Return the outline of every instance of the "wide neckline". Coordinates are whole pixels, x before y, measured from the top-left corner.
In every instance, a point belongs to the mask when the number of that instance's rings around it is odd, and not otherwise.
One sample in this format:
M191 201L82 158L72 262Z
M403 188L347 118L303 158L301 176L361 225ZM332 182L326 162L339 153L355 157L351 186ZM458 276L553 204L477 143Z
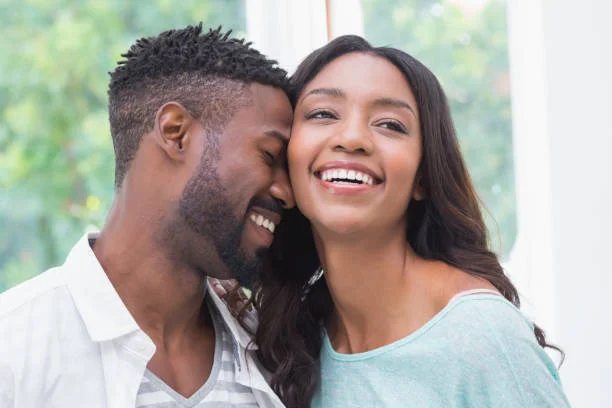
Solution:
M478 289L461 292L451 298L447 305L438 312L428 321L418 329L406 336L393 342L374 349L359 353L348 354L335 351L324 326L323 327L323 349L329 356L335 360L344 361L357 361L369 359L388 352L416 340L425 334L441 320L447 314L458 305L466 301L483 299L500 301L513 307L516 307L497 292L492 290L484 289Z

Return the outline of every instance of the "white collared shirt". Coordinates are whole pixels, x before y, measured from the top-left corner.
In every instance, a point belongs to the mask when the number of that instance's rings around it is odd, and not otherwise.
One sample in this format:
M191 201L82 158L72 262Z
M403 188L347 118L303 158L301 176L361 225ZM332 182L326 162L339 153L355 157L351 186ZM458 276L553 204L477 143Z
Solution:
M62 266L54 268L0 295L0 408L68 408L77 407L100 408L134 408L138 390L148 363L155 352L155 345L136 323L115 290L91 249L88 241L96 235L85 236L75 245ZM236 368L236 381L251 388L261 407L283 407L282 403L267 384L262 370L255 359L253 345L246 349L252 337L239 325L216 294L209 287L209 293L234 339L234 353Z

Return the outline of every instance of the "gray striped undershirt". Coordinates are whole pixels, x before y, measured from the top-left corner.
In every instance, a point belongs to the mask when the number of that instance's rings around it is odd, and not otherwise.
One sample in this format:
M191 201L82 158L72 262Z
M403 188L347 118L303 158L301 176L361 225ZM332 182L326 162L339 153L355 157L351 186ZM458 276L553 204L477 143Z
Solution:
M142 380L136 399L136 408L227 408L231 407L250 408L259 407L250 388L237 383L235 379L236 366L234 356L234 340L218 312L212 302L208 302L212 317L216 336L213 366L209 377L205 384L190 397L186 398L175 391L154 374L147 369Z

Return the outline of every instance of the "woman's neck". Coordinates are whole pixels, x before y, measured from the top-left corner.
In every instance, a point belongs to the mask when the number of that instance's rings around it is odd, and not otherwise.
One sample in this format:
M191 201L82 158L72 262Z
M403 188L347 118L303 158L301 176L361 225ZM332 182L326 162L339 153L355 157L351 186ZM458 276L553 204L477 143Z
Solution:
M417 272L420 260L407 242L403 230L392 235L378 236L371 234L366 237L350 239L343 237L335 237L331 234L319 234L315 231L317 246L325 271L326 280L335 305L335 310L327 324L328 332L335 350L346 353L357 353L377 348L406 336L416 329L423 320L431 317L432 309L428 300L422 293L425 283L419 277Z

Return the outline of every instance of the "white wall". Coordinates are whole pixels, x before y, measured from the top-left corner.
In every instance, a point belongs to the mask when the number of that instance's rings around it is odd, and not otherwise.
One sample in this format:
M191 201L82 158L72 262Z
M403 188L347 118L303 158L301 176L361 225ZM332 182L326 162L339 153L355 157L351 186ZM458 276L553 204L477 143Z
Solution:
M549 100L547 116L551 140L553 240L554 268L557 274L555 308L559 339L568 354L567 365L563 376L567 391L576 407L612 407L612 341L612 281L610 256L612 252L612 167L610 163L612 154L612 55L612 3L604 0L583 0L579 2L564 0L544 0L544 37L546 45L547 73L549 88Z
M320 47L327 42L327 20L325 0L310 0L306 1L286 0L247 0L246 4L247 26L248 37L253 43L255 48L272 58L278 61L280 66L292 73L303 58L315 49Z
M612 25L612 2L604 0L509 0L510 13L511 71L513 78L513 109L517 165L517 195L519 214L519 241L517 245L517 266L526 268L518 274L523 288L534 307L535 317L552 330L551 339L559 343L568 355L560 376L573 407L612 407L612 353L610 349L612 334L612 270L609 259L612 252L612 119Z
M247 28L248 36L256 48L272 58L277 59L282 67L292 73L302 59L315 49L324 45L329 40L344 34L352 34L363 35L363 18L360 0L310 0L306 1L286 0L248 0L246 4Z

